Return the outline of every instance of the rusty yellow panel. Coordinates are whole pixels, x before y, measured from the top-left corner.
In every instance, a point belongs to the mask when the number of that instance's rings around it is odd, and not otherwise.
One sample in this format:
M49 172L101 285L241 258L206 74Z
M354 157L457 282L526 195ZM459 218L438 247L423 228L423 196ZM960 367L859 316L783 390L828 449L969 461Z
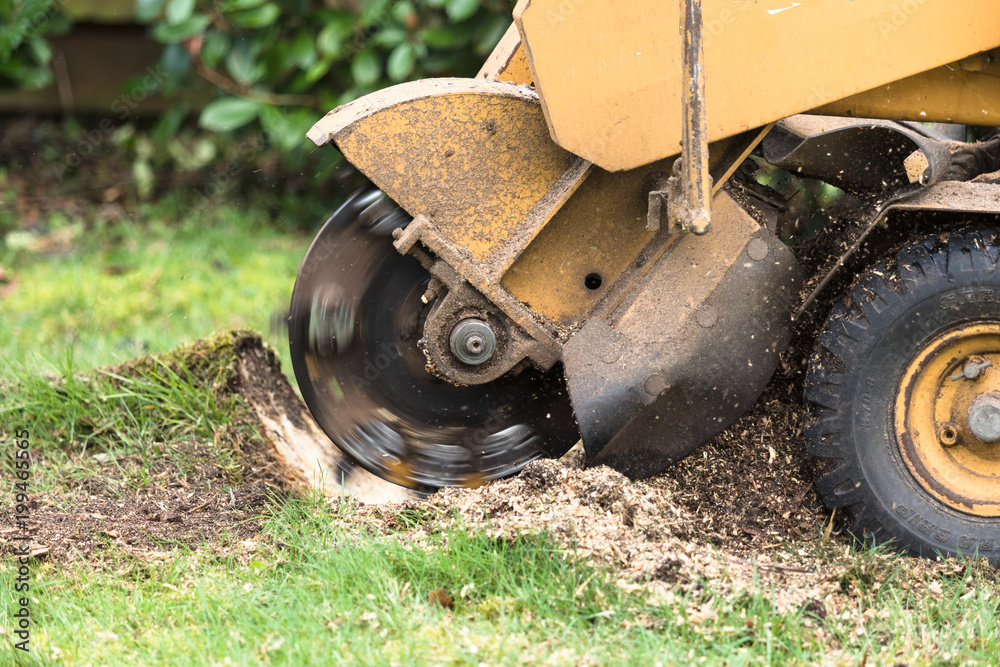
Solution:
M530 84L532 81L531 74L525 52L518 41L518 46L502 71L497 74L497 80L520 84Z
M514 296L551 321L564 326L581 322L654 235L646 229L648 186L643 188L643 180L653 171L669 172L670 165L665 163L617 174L595 168L576 192L552 218L505 274L501 284Z
M531 89L493 81L458 79L428 79L387 88L332 111L312 128L308 135L318 146L333 140L347 159L413 216L423 214L449 243L468 252L468 258L488 263L494 252L500 251L516 229L542 201L576 158L552 142L537 99Z
M531 75L524 49L522 47L516 26L512 23L479 72L477 78L500 81L522 85L531 84Z
M654 235L646 230L649 188L658 176L665 178L671 171L673 160L669 159L624 172L609 172L592 166L586 180L552 217L505 273L501 283L511 294L556 324L570 326L586 317ZM717 192L770 128L762 128L750 140L745 136L723 140L710 145L710 170L715 178L713 192ZM588 287L586 278L592 275L600 276L601 288ZM735 206L728 197L714 199Z
M923 72L1000 45L1000 15L994 0L703 0L706 88L709 139L713 141ZM635 0L625 3L608 0L520 0L514 14L553 137L560 145L608 170L630 169L679 152L681 127L681 81L680 0Z
M957 63L938 68L825 105L814 111L819 114L895 120L913 120L995 126L1000 124L1000 68L994 64L982 71L968 71Z

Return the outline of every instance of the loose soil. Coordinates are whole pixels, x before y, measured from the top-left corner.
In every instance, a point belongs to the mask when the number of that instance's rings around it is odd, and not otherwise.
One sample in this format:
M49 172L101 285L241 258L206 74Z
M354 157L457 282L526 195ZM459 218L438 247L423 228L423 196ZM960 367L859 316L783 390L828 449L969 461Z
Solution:
M136 555L157 554L170 545L221 550L260 531L256 517L267 502L323 479L328 498L341 498L340 479L348 492L367 504L365 516L416 507L463 508L463 516L513 520L523 529L552 529L555 521L571 521L572 511L561 517L552 494L581 492L583 505L636 534L643 545L652 545L665 536L714 546L735 553L750 553L792 541L817 539L826 515L813 488L802 437L802 408L793 383L778 376L748 415L664 475L633 483L607 467L580 471L572 453L560 462L536 462L518 477L477 489L441 491L425 503L406 491L381 482L342 459L317 426L282 374L275 355L254 333L232 331L170 353L169 362L183 364L215 382L221 391L236 393L248 409L239 410L233 425L214 442L170 445L147 466L148 483L137 490L131 483L142 463L137 457L98 462L99 474L62 483L57 491L33 499L34 547L54 559L86 558L113 545ZM237 449L237 470L220 469L216 461L219 446ZM117 373L137 372L151 363L148 357L111 370ZM602 549L602 559L612 561L622 545L611 539ZM550 504L552 511L519 511ZM35 465L47 465L43 455Z
M781 606L797 607L833 593L839 585L838 575L805 555L849 546L824 530L830 519L813 487L812 472L803 447L801 402L787 378L778 376L748 415L664 474L647 480L632 481L608 467L581 469L579 452L572 451L560 461L540 460L529 464L518 476L476 489L444 489L425 501L363 506L359 514L385 533L402 531L416 541L461 525L509 538L523 531L545 531L566 547L595 563L613 568L622 587L651 586L664 595L676 595L706 579L726 587L747 588L762 577L782 581Z
M102 553L124 554L146 562L164 561L172 558L171 552L179 548L195 550L205 548L221 554L260 532L258 518L261 509L269 500L269 488L260 482L248 482L235 487L197 488L174 471L167 468L149 488L125 493L115 492L113 471L106 477L86 479L55 498L47 494L34 498L30 512L32 527L31 553L37 557L47 557L59 561L98 560ZM22 533L14 527L12 517L4 517L2 533Z
M283 375L276 354L252 331L225 332L157 357L149 356L96 372L117 376L138 375L164 362L211 386L221 401L234 395L239 398L230 424L215 434L213 442L148 443L146 456L114 456L104 452L73 453L57 461L43 449L32 452L35 472L59 465L62 479L51 491L32 495L30 510L31 552L37 557L62 561L95 560L103 553L120 553L146 560L163 560L172 548L205 549L226 554L261 531L259 518L269 503L279 502L290 494L309 492L321 479L326 495L339 498L342 492L381 501L411 499L415 494L378 479L348 463L317 427ZM0 512L0 535L24 532L15 527L14 511L9 507ZM12 552L14 544L4 539L0 552Z
M474 489L444 489L426 499L382 483L338 458L280 372L276 356L255 333L230 331L169 354L168 363L185 363L242 399L233 424L213 441L166 444L156 456L98 460L97 473L61 482L53 492L36 496L31 503L32 553L38 558L118 567L122 556L147 564L168 561L179 548L247 558L261 537L261 517L270 506L323 480L330 503L341 504L343 491L329 480L340 479L361 503L353 513L331 512L331 518L417 544L461 526L509 540L521 532L545 532L565 548L598 565L609 567L623 589L643 589L665 603L696 591L690 600L703 600L705 586L727 596L767 586L780 610L804 609L817 616L864 614L859 581L868 586L892 575L895 559L889 554L858 560L847 540L839 536L813 488L802 435L803 415L796 378L797 359L780 372L748 415L662 476L635 482L606 467L582 469L577 448L562 459L533 461L518 476ZM942 572L963 572L964 563L906 559L904 578L914 586L931 590ZM326 452L330 457L317 470L295 451ZM687 610L695 623L712 619L711 603ZM14 514L0 511L1 532L13 534ZM148 358L114 369L118 374L143 367ZM141 467L149 482L139 489L132 483ZM50 465L43 455L38 455L35 466ZM221 447L236 457L219 457Z

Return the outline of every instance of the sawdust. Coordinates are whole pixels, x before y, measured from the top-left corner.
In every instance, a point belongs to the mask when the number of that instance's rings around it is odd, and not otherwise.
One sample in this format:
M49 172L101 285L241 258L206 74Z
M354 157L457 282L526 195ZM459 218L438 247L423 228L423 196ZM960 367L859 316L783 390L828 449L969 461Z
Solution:
M797 384L778 376L770 385L749 413L692 455L658 477L646 482L648 486L669 490L676 501L696 518L696 535L721 546L744 551L771 547L785 540L808 541L816 538L827 513L814 487L812 464L806 452L803 431L805 414Z
M932 596L941 575L960 573L967 563L902 559L890 554L859 557L836 531L813 489L802 434L802 410L794 369L779 375L747 416L661 477L635 482L608 468L581 469L576 451L562 459L533 461L520 475L475 489L445 489L426 499L371 503L330 517L360 530L374 531L415 543L462 528L509 540L518 534L545 532L570 552L609 570L622 589L640 592L654 604L685 604L690 627L707 635L717 630L712 595L738 596L765 591L777 610L810 613L820 634L827 616L864 624L867 596L885 581ZM94 475L67 480L52 492L34 497L31 503L32 554L60 562L86 561L93 566L121 567L123 562L149 565L170 562L178 548L248 559L261 539L261 516L295 490L301 472L288 472L278 450L269 437L249 437L238 423L217 435L215 443L184 442L165 445L159 457L101 459ZM310 417L280 374L273 354L255 335L238 332L208 347L203 343L172 359L202 359L205 376L213 378L221 391L240 392L251 400L239 417L260 428L256 407L292 411L283 420L295 424ZM237 362L222 373L200 353L209 348L227 350L220 358ZM218 447L235 448L235 469L218 465ZM126 482L144 464L150 483L139 489ZM0 512L0 525L14 525L9 511ZM250 373L239 364L251 358ZM50 465L40 453L36 465ZM253 390L240 389L252 378Z
M529 464L520 475L475 489L443 489L426 501L363 506L359 511L362 518L388 533L404 530L412 539L462 526L498 537L543 531L593 563L612 568L624 588L639 586L653 589L662 596L678 595L706 580L736 590L757 585L761 578L781 582L778 606L797 608L828 595L839 586L834 567L798 554L816 552L828 517L813 487L802 435L802 407L792 384L778 377L749 414L665 474L648 480L633 481L605 466L581 470L574 452L560 461L540 460ZM409 530L414 514L423 518L418 528Z
M521 530L551 530L575 539L599 560L624 568L633 577L663 577L670 567L664 554L677 550L723 548L734 554L752 554L792 540L815 540L826 516L814 491L801 433L801 406L792 383L776 380L748 416L665 474L644 482L631 482L610 469L579 470L551 461L534 463L518 477L473 490L443 490L424 503L413 499L411 504L441 511L459 506L470 525L493 529L496 522ZM166 545L223 547L234 537L246 538L257 530L252 511L264 506L240 503L245 494L264 499L268 488L279 497L306 485L312 477L289 452L305 437L331 448L285 380L274 354L255 333L228 331L153 359L144 358L110 369L116 374L134 374L162 362L181 367L220 394L241 396L231 426L216 434L215 442L162 446L165 452L153 462L120 458L100 463L100 474L62 484L50 494L36 497L32 516L36 545L56 558L85 558L114 544L133 553ZM323 468L357 484L364 473L329 456ZM362 511L392 514L400 505L383 501L404 499L379 493L361 498L380 503ZM238 471L219 470L216 459L218 447L237 451ZM124 480L134 478L139 465L148 465L149 483L138 488ZM186 468L174 463L175 455L195 463ZM48 465L43 454L36 451L37 465Z
M476 489L445 489L423 502L411 501L360 506L354 521L385 534L419 544L458 528L480 532L492 538L512 540L519 534L544 532L562 547L594 565L609 569L621 589L641 592L655 604L688 606L688 621L710 633L717 606L711 603L712 594L731 598L764 590L778 612L802 611L814 616L819 628L827 615L863 623L866 596L891 578L895 585L922 591L946 574L964 573L966 562L901 559L892 553L857 556L849 542L823 529L829 521L812 492L806 493L797 507L785 507L807 482L777 473L760 477L756 485L728 486L738 471L750 472L754 461L713 466L714 475L700 486L701 500L692 482L706 463L694 462L671 475L635 482L604 466L584 470L563 461L539 460L528 465L520 475ZM707 447L740 448L745 425L739 425ZM764 446L769 461L773 449L777 469L775 445ZM716 503L725 488L733 498ZM745 503L757 506L747 511L737 509Z
M795 363L775 378L749 414L665 474L636 482L604 466L581 470L577 451L558 461L540 460L529 464L520 475L475 489L444 489L423 502L384 503L359 507L358 519L380 531L419 543L432 535L444 535L458 527L484 532L491 537L510 539L521 533L547 533L560 545L595 565L610 568L620 588L643 591L655 602L672 605L683 598L693 625L710 633L715 612L706 591L729 597L764 590L779 612L801 610L815 618L819 633L827 615L864 623L866 594L892 575L894 583L923 592L944 574L961 573L967 564L957 561L936 562L887 554L856 555L849 540L840 534L814 489L802 431L804 418Z

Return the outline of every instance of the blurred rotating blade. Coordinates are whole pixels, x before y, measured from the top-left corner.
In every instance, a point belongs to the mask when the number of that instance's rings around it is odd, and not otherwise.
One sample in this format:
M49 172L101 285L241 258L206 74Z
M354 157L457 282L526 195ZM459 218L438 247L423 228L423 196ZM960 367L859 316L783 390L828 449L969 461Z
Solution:
M430 277L416 259L399 255L391 244L391 232L411 219L381 191L371 189L354 194L328 221L313 242L301 266L292 297L289 322L290 348L295 375L304 399L314 417L331 439L357 463L380 477L408 487L428 489L446 486L472 486L515 473L536 457L561 455L578 440L579 435L560 366L543 374L532 368L484 385L457 387L426 372L426 356L418 345L428 308L421 299Z

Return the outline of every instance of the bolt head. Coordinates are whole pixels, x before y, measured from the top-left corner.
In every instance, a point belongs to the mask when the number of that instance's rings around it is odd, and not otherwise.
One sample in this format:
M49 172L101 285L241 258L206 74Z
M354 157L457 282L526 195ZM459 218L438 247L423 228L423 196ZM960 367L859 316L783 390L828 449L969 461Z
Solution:
M496 336L487 323L478 319L470 318L461 321L454 327L450 336L450 343L451 351L459 361L468 365L479 365L489 360L496 350Z
M994 393L982 394L974 400L970 406L966 417L969 428L973 435L982 442L991 443L1000 442L1000 396Z

